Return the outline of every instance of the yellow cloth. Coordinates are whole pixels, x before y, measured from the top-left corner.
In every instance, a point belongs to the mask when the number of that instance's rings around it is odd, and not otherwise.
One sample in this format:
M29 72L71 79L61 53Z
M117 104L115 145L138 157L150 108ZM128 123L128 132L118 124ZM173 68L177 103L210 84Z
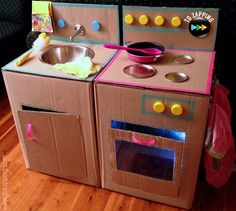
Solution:
M81 78L85 79L89 76L94 74L98 72L101 68L99 65L95 65L92 61L90 57L79 57L77 61L73 62L69 62L62 64L55 64L53 67L64 72L68 74L79 76Z
M52 6L51 1L32 1L32 15L39 14L43 15L47 15L51 16L52 14Z

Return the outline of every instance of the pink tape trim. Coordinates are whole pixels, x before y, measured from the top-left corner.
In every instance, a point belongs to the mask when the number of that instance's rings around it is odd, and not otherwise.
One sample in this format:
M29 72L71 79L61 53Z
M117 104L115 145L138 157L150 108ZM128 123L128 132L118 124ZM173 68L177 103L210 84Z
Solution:
M133 142L141 145L150 146L154 145L156 140L155 139L151 139L147 141L144 141L140 140L133 135L132 136L132 140Z
M212 52L209 68L208 74L208 78L206 86L205 91L193 90L189 89L175 88L162 87L149 85L143 85L132 83L121 82L109 80L100 79L101 77L112 64L120 54L121 52L122 51L118 51L118 52L113 58L111 61L103 70L95 79L95 81L105 82L108 83L125 85L132 86L149 88L156 89L172 91L177 91L190 93L205 94L209 95L210 93L212 78L212 76L214 65L215 52ZM192 52L194 50L188 50L170 49L166 49L169 51L190 51ZM198 52L202 52L201 51L198 51ZM203 52L205 52L206 51L202 51Z
M214 52L216 51L212 52L211 59L209 67L208 76L208 78L206 86L206 94L210 94L212 82L213 72L214 66L215 56L216 52Z
M120 53L123 51L119 50L109 63L107 65L101 72L94 80L96 81L100 80L99 79L104 73L111 65L116 59L120 54Z
M28 123L27 126L27 136L28 140L33 140L32 126L32 123Z
M141 84L143 85L132 83L120 82L109 80L100 79L100 80L98 81L103 82L114 84L118 84L131 86L142 87L155 89L166 90L173 91L177 91L178 93L178 91L190 93L207 94L209 94L204 91L194 90L187 89L175 88L161 87L157 86L147 85Z

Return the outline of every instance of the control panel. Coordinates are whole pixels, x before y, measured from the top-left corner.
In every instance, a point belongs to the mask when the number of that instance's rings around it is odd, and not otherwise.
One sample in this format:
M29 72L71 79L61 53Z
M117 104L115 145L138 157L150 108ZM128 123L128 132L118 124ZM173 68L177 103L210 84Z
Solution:
M170 48L188 49L195 50L214 50L217 29L218 13L218 9L210 8L178 8L156 7L123 6L123 32L124 42L131 41L131 42L150 41L160 43Z
M195 101L185 99L177 98L171 98L167 97L150 95L145 95L144 93L141 100L142 114L157 116L159 116L171 118L176 118L186 120L192 120L194 115L195 105Z

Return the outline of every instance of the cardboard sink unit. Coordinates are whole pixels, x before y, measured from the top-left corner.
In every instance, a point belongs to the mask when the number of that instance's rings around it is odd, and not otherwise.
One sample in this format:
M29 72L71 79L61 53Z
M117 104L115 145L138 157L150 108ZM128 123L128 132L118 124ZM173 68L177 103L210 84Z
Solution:
M64 28L56 27L56 31L51 37L53 45L74 45L79 44L90 48L95 51L94 63L99 64L102 68L99 73L84 80L53 69L50 65L40 62L38 54L19 68L14 61L3 67L3 74L25 161L26 167L33 170L67 179L132 195L143 198L185 208L190 208L194 194L204 135L209 104L214 57L213 51L217 26L218 10L214 9L166 8L123 6L121 15L116 5L97 5L53 3L54 20L64 19L68 26ZM128 66L138 64L128 59L125 51L119 52L103 48L101 44L106 43L119 44L119 22L123 18L123 40L137 42L147 41L163 43L167 48L167 54L163 59L150 65L157 70L156 74L149 78L137 79L124 74L123 69ZM211 30L205 38L193 37L188 30L188 24L183 20L194 11L200 11L210 14L215 19L211 24ZM188 80L182 83L174 83L166 79L166 74L170 72L182 72L189 76ZM86 28L86 35L75 37L74 43L67 43L75 25L79 23ZM187 64L177 64L172 62L172 58L179 55L188 55L194 57L194 62ZM166 19L165 24L161 27L154 24L157 13ZM174 17L183 21L177 28L176 21L167 21ZM98 22L100 27L97 31L90 25ZM145 17L149 17L147 23L143 24Z
M40 57L41 53L35 53L29 60L19 67L15 64L17 59L3 67L3 74L20 142L22 149L26 167L32 170L95 186L100 186L100 176L96 138L95 119L93 89L93 80L96 75L93 75L86 79L82 79L76 76L70 75L58 70L48 64L40 62ZM53 3L53 14L55 20L62 19L68 24L65 28L60 28L56 26L55 32L51 37L51 46L71 45L74 46L78 45L87 47L91 49L95 52L94 63L100 65L102 69L114 55L116 51L103 48L101 44L105 42L110 42L115 44L119 44L119 38L116 32L119 31L118 20L118 7L106 5L90 5ZM83 36L74 36L74 42L69 42L69 38L74 31L74 25L81 24L86 28L86 34ZM102 26L102 30L98 31L91 29L91 23L97 20ZM108 21L106 17L110 17Z

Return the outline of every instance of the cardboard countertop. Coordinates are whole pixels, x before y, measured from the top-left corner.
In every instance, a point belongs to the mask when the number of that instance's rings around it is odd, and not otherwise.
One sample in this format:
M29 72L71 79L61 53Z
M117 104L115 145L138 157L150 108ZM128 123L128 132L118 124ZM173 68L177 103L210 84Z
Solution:
M33 52L30 57L22 66L18 67L16 66L16 62L22 55L17 58L3 67L2 68L3 71L8 70L17 72L26 73L37 75L47 76L60 78L64 78L78 80L88 81L92 81L98 73L87 78L88 79L83 79L77 76L70 75L58 70L52 67L54 66L47 64L46 64L40 61L40 55L44 52ZM101 71L107 64L110 61L117 51L115 50L107 49L100 45L80 43L74 43L59 41L52 40L50 44L50 46L58 46L67 45L75 46L79 45L84 46L90 48L95 51L95 56L93 59L94 64L97 64L101 66Z
M176 91L209 95L211 89L212 77L214 64L215 52L211 51L195 51L185 50L171 49L167 49L167 54L159 61L155 63L149 64L157 70L157 74L151 77L142 79L131 77L123 73L123 69L127 66L137 64L137 63L129 59L127 53L123 51L119 51L112 60L102 72L96 77L95 81L107 83L118 84L148 88L165 90ZM189 76L189 80L182 83L175 83L165 78L165 75L171 72L179 72L187 74ZM179 55L185 55L192 56L194 59L193 63L187 64L177 64L172 62L172 58Z

